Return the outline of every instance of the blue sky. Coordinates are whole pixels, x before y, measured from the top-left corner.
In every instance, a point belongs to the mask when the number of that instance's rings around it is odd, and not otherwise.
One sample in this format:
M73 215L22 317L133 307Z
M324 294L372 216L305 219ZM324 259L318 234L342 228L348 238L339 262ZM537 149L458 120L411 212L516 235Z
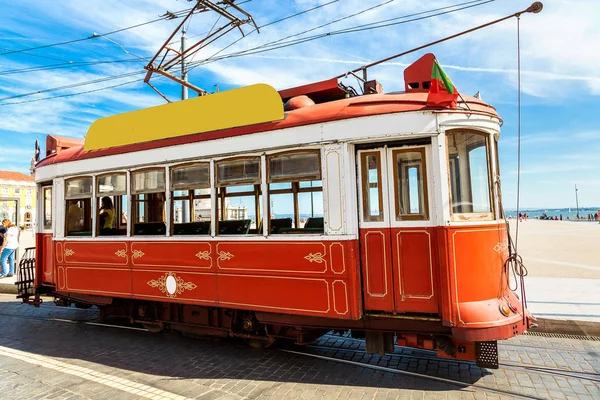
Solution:
M109 40L97 38L25 52L2 53L89 37L157 19L166 12L190 8L190 2L182 0L117 0L55 1L50 8L44 1L0 1L0 169L27 172L35 138L43 144L46 134L83 137L92 121L100 117L165 103L162 99L140 80L144 75L130 76L89 85L23 97L13 97L50 88L142 71L145 63L139 59L152 56L180 21L164 20L107 36ZM595 0L546 0L541 14L524 14L521 20L522 77L522 142L521 207L575 207L574 184L579 187L579 206L600 206L600 132L595 120L600 92L600 78L597 73L600 57L594 50L600 41L600 8ZM280 89L333 77L358 66L524 9L532 3L528 0L497 0L489 2L471 3L474 7L427 19L378 29L333 36L255 55L231 58L199 66L190 72L190 81L208 91L218 85L221 90L261 82ZM386 91L402 90L404 68L426 52L434 53L461 93L472 94L481 91L482 99L496 106L504 121L500 145L505 208L515 208L517 172L517 79L516 22L514 18L497 25L395 60L370 71L370 76L382 82ZM309 33L305 36L464 3L469 0L338 0L319 9L254 32L221 54L243 50L312 28L378 5L371 10ZM333 0L253 0L241 5L255 17L258 26ZM187 30L190 42L211 29L217 18L216 14L206 13L194 16ZM199 53L194 61L205 59L240 37L239 32L232 32ZM174 101L180 95L180 87L158 77L154 83ZM125 83L135 78L138 82L82 95L35 101L43 97L73 94Z

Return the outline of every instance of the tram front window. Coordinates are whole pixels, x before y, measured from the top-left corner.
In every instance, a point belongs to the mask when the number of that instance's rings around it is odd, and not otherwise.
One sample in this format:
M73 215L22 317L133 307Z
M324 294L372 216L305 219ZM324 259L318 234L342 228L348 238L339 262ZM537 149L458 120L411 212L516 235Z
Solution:
M262 233L261 214L260 157L250 157L241 159L223 160L215 163L216 171L216 177L218 212L217 235L234 235L257 234Z
M201 163L197 164L187 165L172 168L171 173L172 209L172 233L175 235L209 235L211 232L211 214L210 165L209 163Z
M269 208L270 215L269 234L282 234L307 233L322 234L324 230L323 219L323 200L320 157L320 152L311 150L285 153L268 156Z
M136 171L131 174L132 187L131 191L132 195L132 223L134 235L166 235L165 214L165 169L154 169L152 170Z
M76 178L70 179L65 182L66 191L65 195L66 203L66 236L92 236L92 177L86 177L84 178Z
M472 132L449 132L447 136L448 162L450 181L450 190L452 214L474 214L473 218L484 219L493 219L491 206L488 141L488 137L483 134ZM459 219L473 219L468 216L459 217Z

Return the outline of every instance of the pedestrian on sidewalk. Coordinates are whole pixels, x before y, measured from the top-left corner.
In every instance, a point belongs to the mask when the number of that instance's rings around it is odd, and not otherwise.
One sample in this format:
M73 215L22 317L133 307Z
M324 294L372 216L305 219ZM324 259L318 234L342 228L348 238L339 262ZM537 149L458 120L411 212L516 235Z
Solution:
M11 277L14 275L15 267L15 254L16 250L19 246L19 239L20 233L16 225L7 219L2 220L2 225L6 230L3 242L0 248L0 265L1 269L0 278Z

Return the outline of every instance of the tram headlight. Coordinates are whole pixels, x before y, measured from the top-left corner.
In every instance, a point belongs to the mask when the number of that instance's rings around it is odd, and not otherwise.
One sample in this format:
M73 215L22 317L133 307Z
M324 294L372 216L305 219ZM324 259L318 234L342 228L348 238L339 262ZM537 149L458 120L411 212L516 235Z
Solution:
M506 317L508 317L510 314L510 309L507 305L503 304L501 304L500 303L499 308L500 313Z

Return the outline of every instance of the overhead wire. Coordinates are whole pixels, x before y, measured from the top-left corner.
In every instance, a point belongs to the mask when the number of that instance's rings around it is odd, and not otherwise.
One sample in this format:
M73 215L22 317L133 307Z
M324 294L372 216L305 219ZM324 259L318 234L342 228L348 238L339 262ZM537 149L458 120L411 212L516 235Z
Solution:
M279 44L282 40L291 38L291 36L248 49L237 52L226 54L220 57L214 58L214 55L206 59L197 61L192 64L189 69L190 71L201 65L227 59L266 52L292 46L326 37L343 34L375 29L418 21L439 16L456 12L493 2L496 0L475 0L435 9L394 18L394 20L405 19L402 21L381 25L372 26L375 24L379 24L390 20L383 20L372 23L360 25L335 31L332 31L297 39ZM411 17L425 14L431 14L416 18L406 19ZM432 13L440 10L447 10L433 14ZM307 32L302 32L293 36L300 35ZM448 10L450 8L456 8L452 10Z
M106 81L113 80L145 73L145 71L139 71L141 72L136 72L107 77L85 82L46 89L29 93L6 97L0 99L0 105L7 105L6 100L25 97L59 90L63 90L86 85L104 82ZM212 60L208 59L203 60L193 63L197 65L192 66L188 71L203 63L210 62L214 62L222 59L236 57L268 51L275 49L267 48L269 49L260 49L260 51L250 52L245 51L243 54L228 54L216 59ZM334 0L329 2L280 19L263 26L273 25L274 24L317 9L336 2L340 0ZM475 6L491 2L496 0L489 0L485 1L481 0L476 0L477 4L453 10L416 19L415 20L419 20L458 11ZM394 0L388 0L388 1L353 14L353 16L366 12L373 8L379 7L388 3ZM461 5L474 3L474 1L469 1L469 2L457 4L458 5L444 7L443 9L460 6ZM437 9L418 13L419 14L435 12ZM72 95L83 94L93 92L91 91L71 94ZM408 20L406 21L401 21L400 23L412 22L413 20ZM121 84L105 88L108 89L121 85ZM326 33L315 36L330 35ZM101 88L93 90L94 91L104 90ZM346 31L350 28L338 31L339 32ZM307 41L306 38L302 38L302 42ZM352 29L363 26L363 25L359 25L359 26L351 28ZM33 101L39 101L43 99L34 99ZM351 16L347 16L342 18L345 19L349 18ZM51 98L62 97L60 96L49 97ZM377 23L365 24L364 25L371 25ZM396 17L396 19L400 19L404 17ZM291 45L286 43L284 47ZM136 81L131 81L127 84L135 82ZM299 33L295 35L300 35L303 33ZM405 19L408 16L404 16ZM289 37L283 38L288 39ZM263 45L258 47L265 46ZM399 23L395 23L394 25Z
M100 60L65 63L52 64L48 65L31 67L0 71L0 76L16 74L23 73L44 71L51 70L68 68L81 67L91 66L105 64L119 63L138 62L143 61L135 57L130 59L126 59L108 60L102 61ZM149 60L151 57L145 57L144 60Z
M95 34L91 36L45 45L38 46L22 49L6 51L7 52L0 53L0 56L18 53L23 53L31 51L36 50L59 46L80 42L100 37L107 36L124 31L136 28L142 26L154 23L160 21L170 19L169 15L164 15L157 19L156 19L116 30L101 34ZM171 13L177 17L180 17L183 13L188 12L192 9L190 8L178 11Z
M137 72L126 73L113 76L105 77L92 80L51 88L46 89L42 89L37 91L0 98L0 106L5 101L20 98L27 97L39 94L62 90L76 88L76 87L85 86L98 83L102 83L108 81L119 79L131 76L140 75L145 74L145 71L135 71Z
M0 106L14 105L27 103L31 103L46 100L59 98L68 97L91 93L105 90L132 84L133 83L142 83L139 79L129 81L109 86L90 90L81 92L71 93L61 95L51 96L35 99L24 100L24 101L0 103Z

